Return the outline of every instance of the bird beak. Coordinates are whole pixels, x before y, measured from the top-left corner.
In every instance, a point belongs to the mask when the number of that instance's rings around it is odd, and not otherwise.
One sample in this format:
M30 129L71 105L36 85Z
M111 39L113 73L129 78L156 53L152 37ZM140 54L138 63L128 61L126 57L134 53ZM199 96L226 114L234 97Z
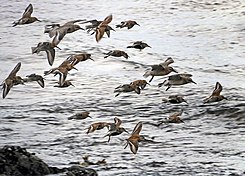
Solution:
M197 83L192 80L191 81L192 83L197 84Z
M58 48L60 50L62 49L57 46L54 47Z
M79 29L84 30L86 29L83 29L83 28L79 26Z
M42 22L41 20L37 19L37 21Z
M90 58L89 59L93 61L95 60L91 58Z
M38 47L31 47L32 51L32 54L37 53Z
M140 26L137 22L136 25Z
M72 67L72 68L78 71L78 69L73 66Z
M127 130L123 129L125 132L129 134L129 132Z
M172 72L178 73L175 69L171 69L174 71Z

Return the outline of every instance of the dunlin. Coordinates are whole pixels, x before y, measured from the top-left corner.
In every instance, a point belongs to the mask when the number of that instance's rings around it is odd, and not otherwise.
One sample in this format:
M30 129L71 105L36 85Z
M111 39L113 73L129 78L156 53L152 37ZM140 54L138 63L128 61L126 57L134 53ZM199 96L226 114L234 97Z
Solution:
M117 50L113 50L111 51L105 54L107 55L103 58L106 58L110 56L119 57L123 56L124 58L128 59L129 56L128 55L125 51Z
M108 143L110 140L111 136L115 136L119 135L123 132L127 132L128 133L125 129L126 128L120 127L120 126L122 122L119 118L115 117L114 119L114 123L109 124L109 128L108 135L107 133L104 137L108 136L109 137L108 139Z
M107 126L111 123L103 122L98 122L91 124L88 129L87 134L90 133L94 132L96 130L100 130L104 128L105 127L109 127Z
M99 25L96 29L96 32L95 37L97 42L99 42L103 36L108 26L108 25L112 20L112 15L110 15L106 17Z
M146 85L150 85L149 82L148 84L146 80L136 80L130 83L130 85L134 87L138 87L141 88L142 91L146 86Z
M222 101L220 100L226 99L228 99L223 96L224 95L220 95L220 94L222 90L223 89L221 84L218 82L216 82L215 88L211 95L212 96L207 97L209 98L204 99L204 103L208 103Z
M167 118L166 119L166 120L161 121L158 123L158 127L159 126L164 123L184 123L184 121L178 116L181 116L183 112L183 110L182 110L179 112L175 113L171 115Z
M168 80L166 80L162 83L158 84L159 87L163 86L161 85L167 86L166 92L171 86L176 85L182 85L190 83L192 83L197 84L191 79L192 75L191 74L187 74L183 73L185 74L180 74L172 75L168 77Z
M127 142L124 148L125 149L128 145L130 146L130 150L135 154L137 153L138 149L138 143L142 140L144 140L144 138L139 134L142 129L142 122L138 122L133 131L131 135L127 140Z
M44 71L45 76L46 75L50 74L54 74L55 77L58 73L60 75L59 80L59 86L61 86L62 87L66 79L68 72L73 69L77 70L69 60L70 59L65 59L67 60L63 61L61 65L55 68L53 68L48 71ZM70 83L68 82L67 82L68 84Z
M3 93L2 95L3 99L6 97L10 90L14 85L23 84L23 80L20 76L16 76L17 73L20 69L21 65L20 61L10 73L6 79L4 81L2 85L3 85Z
M153 65L151 66L151 70L145 72L145 74L143 75L146 79L148 76L152 76L150 80L148 81L151 82L153 80L154 76L163 76L167 75L172 72L176 72L177 74L177 71L172 67L168 66L175 61L170 57L166 59L165 62L161 63L157 65Z
M187 102L182 96L176 95L172 95L167 98L163 98L162 101L164 102L168 102L174 104L178 104L183 102L187 103Z
M35 47L30 48L32 49L32 54L37 53L38 55L40 51L44 51L46 52L49 65L52 66L54 61L55 55L55 50L53 45L51 44L53 43L47 42L41 42Z
M70 71L71 69L75 69L77 70L71 63L67 62L66 64L61 64L57 69L53 71L55 77L58 73L60 77L59 78L59 85L62 86L63 86L64 83L67 76L69 70Z
M141 41L137 41L132 44L134 45L128 46L126 47L129 48L134 48L142 50L143 49L147 47L151 47L150 48L152 47L148 45L148 44Z
M38 85L39 84L43 89L45 85L44 82L44 78L40 75L34 74L29 75L25 76L28 77L23 79L24 82L28 82L37 81Z
M84 112L80 112L73 115L68 118L68 120L74 119L78 120L82 120L87 118L90 117L91 119L91 116L89 116L90 112L86 111L82 111Z
M95 61L91 58L91 54L83 53L79 53L81 54L72 55L67 58L67 60L69 60L70 61L73 66L74 64L74 66L80 62L81 62L85 61L89 59L93 61Z
M24 14L23 12L22 18L15 22L13 22L13 27L15 27L17 25L21 25L28 24L32 23L36 21L41 21L39 20L35 17L32 17L31 15L33 11L33 7L32 4L29 4L27 8L26 7Z
M130 84L124 84L122 85L121 85L115 88L114 93L118 93L114 96L116 97L118 96L123 92L130 92L134 91L138 94L140 94L140 88Z
M84 23L91 23L91 25L89 25L85 26L86 29L88 33L92 31L94 31L90 34L92 35L97 32L96 31L96 30L103 21L99 21L95 19L96 20L91 20L83 22ZM105 29L105 31L108 37L110 37L110 32L111 30L115 31L111 26L107 25Z
M121 24L117 25L116 24L116 28L121 28L128 27L126 28L130 29L135 25L141 26L137 23L138 22L131 20L127 20L129 21L122 21Z

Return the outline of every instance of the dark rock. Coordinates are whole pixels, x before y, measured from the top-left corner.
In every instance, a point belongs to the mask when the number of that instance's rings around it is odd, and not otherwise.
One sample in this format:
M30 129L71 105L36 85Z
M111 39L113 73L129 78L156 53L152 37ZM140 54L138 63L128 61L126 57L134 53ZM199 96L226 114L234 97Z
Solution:
M72 176L97 176L97 172L92 169L83 168L79 166L73 166L69 168L62 168L62 169L55 167L50 167L33 153L31 153L27 152L25 148L22 148L18 146L4 146L4 147L0 149L0 175L9 176L41 176L51 174L56 174L60 173L67 172L66 174Z

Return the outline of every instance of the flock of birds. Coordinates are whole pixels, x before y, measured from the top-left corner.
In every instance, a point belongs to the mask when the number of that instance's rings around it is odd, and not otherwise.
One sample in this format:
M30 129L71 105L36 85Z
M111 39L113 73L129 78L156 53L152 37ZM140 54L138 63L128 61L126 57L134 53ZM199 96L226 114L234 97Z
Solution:
M52 38L52 42L39 42L36 47L32 47L32 54L44 51L46 52L49 65L52 66L55 58L55 48L60 49L58 45L68 33L72 33L78 30L85 30L92 35L95 35L96 42L99 42L103 37L105 33L110 37L110 30L116 31L109 25L112 20L113 16L109 15L103 21L93 20L78 20L70 21L62 25L58 24L54 24L46 25L45 28L44 33L48 33L49 37ZM166 91L173 86L179 86L190 83L197 84L191 79L192 75L187 73L178 73L174 68L169 65L174 62L173 58L169 57L163 63L152 65L150 70L147 70L143 76L146 78L151 76L149 82L151 82L155 76L165 76L173 72L177 73L169 77L157 86L167 86ZM73 85L69 80L66 80L68 72L73 69L77 70L75 66L79 63L90 59L92 61L91 54L85 53L81 53L79 54L71 55L57 67L56 67L44 72L44 76L51 74L59 75L59 79L57 87L67 87ZM35 74L28 75L24 78L17 76L17 72L21 69L21 62L19 62L10 73L6 79L2 83L3 92L2 97L6 98L11 88L14 86L28 82L36 81L43 89L45 85L43 76ZM124 132L130 133L125 128L121 127L122 122L119 118L115 117L113 122L98 122L91 124L87 130L87 134L108 127L108 133L104 136L107 137L109 143L111 136L117 136ZM143 124L142 122L138 122L132 132L126 143L125 148L129 145L132 153L136 154L138 150L139 141L151 141L140 134ZM129 92L136 92L138 95L149 83L145 80L137 80L128 84L124 84L116 87L114 91L117 94L114 96L118 96L122 93ZM32 4L29 4L22 16L22 18L12 24L14 26L28 24L39 21L36 17L32 17L33 8ZM204 103L208 103L220 101L227 98L220 94L222 90L222 85L218 82L216 82L215 88L212 93L208 98L204 99ZM158 123L158 126L164 123L181 123L184 121L180 117L183 111L172 114L165 120ZM176 95L172 95L162 100L165 102L172 103L178 103L187 102L182 96ZM111 56L129 58L128 54L124 51L118 50L114 50L105 54L105 58ZM130 29L136 25L140 26L136 21L128 20L129 21L124 21L117 25L116 28L126 28ZM141 41L135 41L133 45L126 47L142 50L147 47L151 47L148 44ZM86 111L75 114L67 119L83 119L90 117L89 112ZM84 29L77 24L79 22L83 24L91 23Z

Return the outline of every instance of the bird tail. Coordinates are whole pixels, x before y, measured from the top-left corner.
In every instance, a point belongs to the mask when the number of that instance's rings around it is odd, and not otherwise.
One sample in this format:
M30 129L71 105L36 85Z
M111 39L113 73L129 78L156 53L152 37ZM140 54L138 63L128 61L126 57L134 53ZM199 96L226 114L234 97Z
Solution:
M162 87L166 82L166 80L163 82L158 84L158 87Z
M142 76L146 78L151 75L151 71L146 71L144 75Z

